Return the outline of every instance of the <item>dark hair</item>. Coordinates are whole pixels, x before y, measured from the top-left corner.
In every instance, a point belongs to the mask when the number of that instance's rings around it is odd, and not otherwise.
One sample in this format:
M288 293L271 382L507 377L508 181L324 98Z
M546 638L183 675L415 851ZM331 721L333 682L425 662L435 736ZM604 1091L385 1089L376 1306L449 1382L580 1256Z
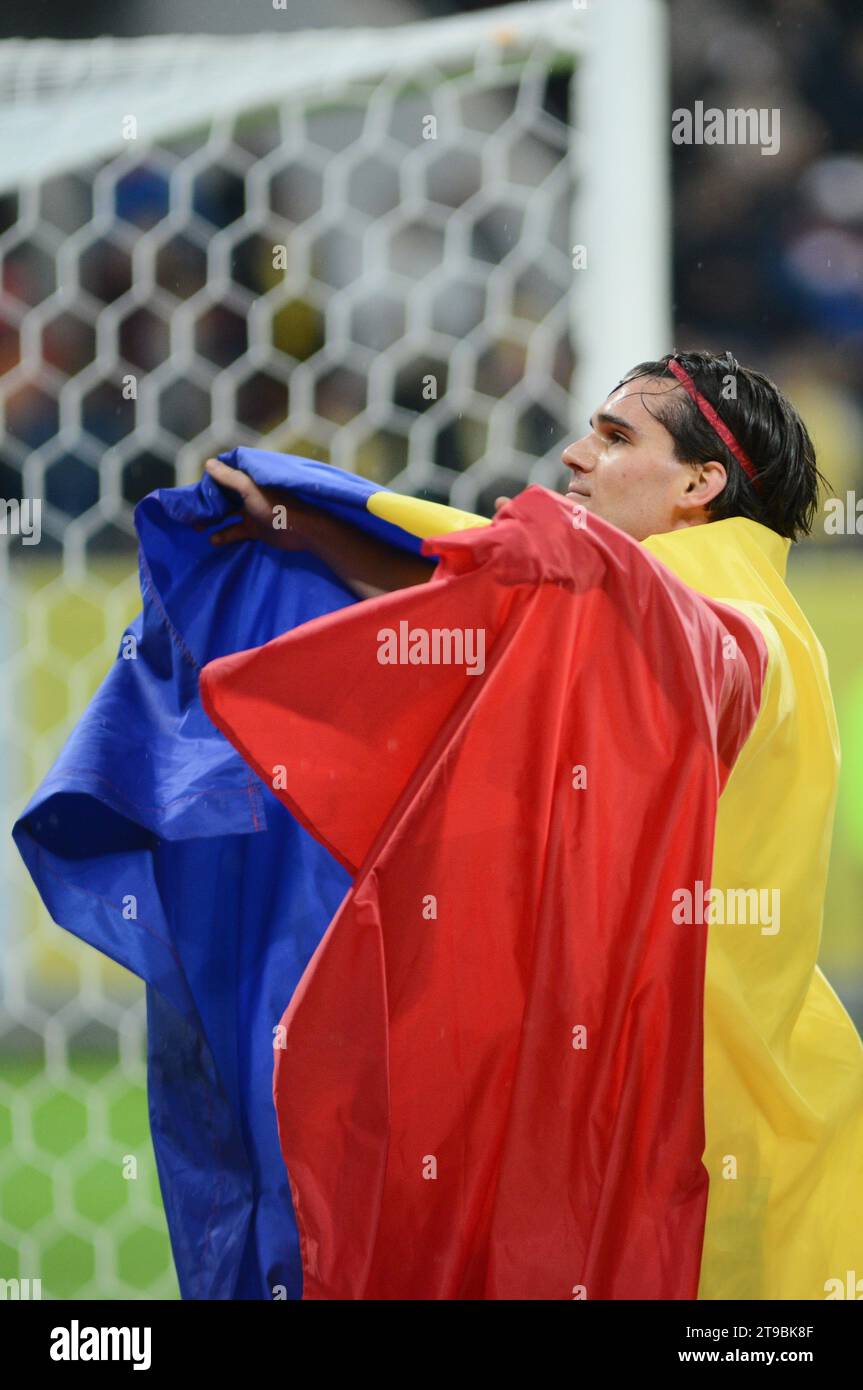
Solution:
M810 532L817 508L819 486L827 481L817 468L814 444L798 413L774 382L759 372L739 365L729 352L721 356L701 351L669 354L656 361L643 362L627 373L620 384L645 376L676 380L667 365L675 357L745 451L757 474L757 487L688 394L681 390L672 392L651 412L672 435L676 459L694 465L716 459L725 465L728 479L722 491L706 505L711 521L738 516L750 518L793 540ZM733 395L725 391L730 378L734 385Z

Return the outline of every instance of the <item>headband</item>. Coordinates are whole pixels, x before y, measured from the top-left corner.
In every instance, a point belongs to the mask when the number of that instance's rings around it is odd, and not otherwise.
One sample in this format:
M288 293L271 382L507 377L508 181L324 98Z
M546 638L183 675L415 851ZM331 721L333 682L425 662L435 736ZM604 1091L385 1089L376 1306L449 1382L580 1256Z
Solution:
M686 390L700 412L711 425L721 440L735 457L755 487L759 488L759 480L755 469L751 461L728 427L722 420L712 405L698 390L691 377L677 360L672 357L667 361L667 368Z

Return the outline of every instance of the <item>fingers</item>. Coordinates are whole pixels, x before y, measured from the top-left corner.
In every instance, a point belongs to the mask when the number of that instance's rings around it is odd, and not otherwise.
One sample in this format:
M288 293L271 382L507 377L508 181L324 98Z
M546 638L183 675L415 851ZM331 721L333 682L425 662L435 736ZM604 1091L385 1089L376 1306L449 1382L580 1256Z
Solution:
M257 533L251 521L246 517L239 517L228 525L211 535L210 540L212 545L221 546L243 540L256 538Z
M502 496L495 499L494 506L495 514L500 511L503 507L509 503L512 499L507 497Z
M242 497L246 497L254 486L253 482L247 474L224 463L220 460L211 458L206 461L205 467L207 471L215 481L221 485L239 493Z

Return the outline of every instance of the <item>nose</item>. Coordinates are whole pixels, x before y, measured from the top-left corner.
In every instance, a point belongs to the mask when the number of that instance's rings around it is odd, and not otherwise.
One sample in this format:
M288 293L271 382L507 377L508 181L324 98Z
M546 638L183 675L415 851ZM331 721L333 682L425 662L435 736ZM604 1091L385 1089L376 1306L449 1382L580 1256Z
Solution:
M592 471L594 464L589 447L589 437L587 435L568 445L562 453L562 463L576 474L585 474Z

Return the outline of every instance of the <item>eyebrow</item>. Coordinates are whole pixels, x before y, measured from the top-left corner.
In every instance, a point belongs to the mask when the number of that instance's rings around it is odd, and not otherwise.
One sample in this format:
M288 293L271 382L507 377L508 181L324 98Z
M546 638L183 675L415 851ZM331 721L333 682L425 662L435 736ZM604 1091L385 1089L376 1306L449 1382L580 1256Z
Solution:
M588 421L592 428L595 428L595 422L611 426L623 428L633 435L639 435L638 429L621 417L605 412L598 412Z

